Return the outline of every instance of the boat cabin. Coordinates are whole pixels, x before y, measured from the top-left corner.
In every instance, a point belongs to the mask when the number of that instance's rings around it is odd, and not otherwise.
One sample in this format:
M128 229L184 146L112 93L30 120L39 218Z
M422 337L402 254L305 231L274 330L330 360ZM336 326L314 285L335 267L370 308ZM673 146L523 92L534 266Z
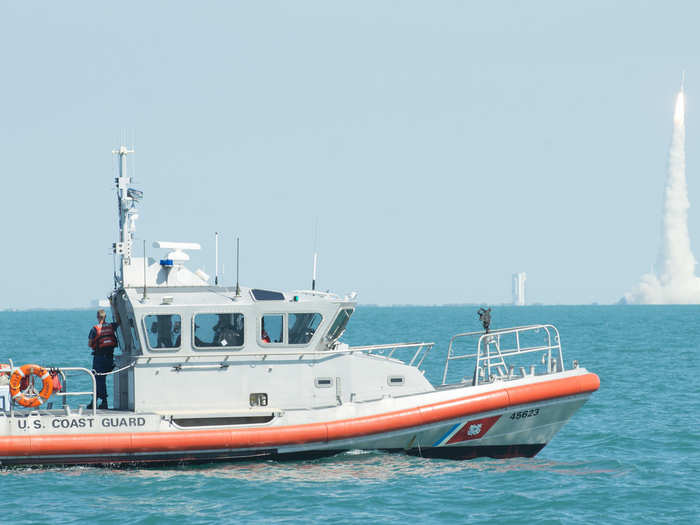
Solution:
M116 369L125 368L114 375L114 408L172 414L212 413L238 411L307 409L435 390L419 370L400 361L353 350L339 341L356 306L356 293L343 297L331 293L308 290L283 292L254 288L211 285L205 273L185 268L182 251L199 247L191 243L157 243L153 246L174 249L161 260L133 258L125 262L123 284L110 297L114 318L119 321L120 355L115 357Z

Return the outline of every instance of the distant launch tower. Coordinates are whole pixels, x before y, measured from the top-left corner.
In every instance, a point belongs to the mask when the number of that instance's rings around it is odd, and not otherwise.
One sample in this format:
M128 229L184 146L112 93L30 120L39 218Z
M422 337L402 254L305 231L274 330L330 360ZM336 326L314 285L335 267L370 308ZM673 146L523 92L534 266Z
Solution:
M512 274L512 297L513 305L520 306L525 306L525 288L526 274L527 273L523 272Z

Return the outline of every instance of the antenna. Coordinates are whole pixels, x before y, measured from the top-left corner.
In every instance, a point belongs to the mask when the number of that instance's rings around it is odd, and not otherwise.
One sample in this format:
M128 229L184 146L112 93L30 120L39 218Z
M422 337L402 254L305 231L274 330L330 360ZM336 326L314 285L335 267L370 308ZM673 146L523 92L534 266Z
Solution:
M236 291L235 289L236 296L240 296L239 275L239 257L240 253L239 246L239 237L237 237L236 240Z
M143 259L143 297L140 299L143 304L147 299L147 269L146 271L147 263L146 241L144 238L143 243L143 254L144 252Z
M218 258L219 238L219 233L215 231L215 285L218 285Z
M311 289L314 290L316 289L317 265L318 261L318 251L317 247L318 243L318 217L316 217L314 227L314 251L313 262L312 281L312 285Z

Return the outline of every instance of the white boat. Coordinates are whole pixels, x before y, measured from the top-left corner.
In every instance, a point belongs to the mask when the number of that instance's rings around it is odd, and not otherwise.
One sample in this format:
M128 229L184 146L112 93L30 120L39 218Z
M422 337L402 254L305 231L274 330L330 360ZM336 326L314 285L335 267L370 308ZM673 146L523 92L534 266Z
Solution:
M430 384L423 371L434 343L407 343L353 347L342 342L342 336L356 306L355 294L345 297L313 290L285 292L238 286L219 286L201 271L187 269L188 250L200 249L196 243L156 242L154 247L168 252L159 261L134 256L135 211L142 194L133 188L125 170L127 148L119 148L120 172L116 181L119 205L119 239L113 247L120 262L110 302L114 318L120 320L118 334L120 345L113 377L112 409L96 409L95 372L86 368L56 367L63 390L53 392L54 377L40 365L0 365L0 408L0 464L97 464L204 461L262 458L320 457L354 449L394 451L428 457L466 459L482 456L499 458L536 455L599 387L599 377L574 363L566 367L557 329L549 324L460 334L451 338L440 384ZM93 389L70 390L80 374ZM33 379L22 384L23 375ZM91 399L92 409L83 406Z

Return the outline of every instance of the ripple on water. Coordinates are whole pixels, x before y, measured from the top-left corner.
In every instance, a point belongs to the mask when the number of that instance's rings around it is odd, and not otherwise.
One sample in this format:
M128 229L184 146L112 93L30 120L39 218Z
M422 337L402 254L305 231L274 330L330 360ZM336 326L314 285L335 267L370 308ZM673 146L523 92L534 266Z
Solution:
M238 522L285 523L295 522L440 523L490 522L507 523L644 523L695 524L700 510L700 408L699 307L530 307L496 309L496 323L516 326L545 320L560 327L567 362L576 359L601 376L601 388L536 458L499 460L486 458L469 461L430 460L406 455L355 451L320 460L279 462L270 461L157 468L117 469L84 467L0 469L0 488L13 503L39 490L42 508L55 509L50 521L61 523L185 523ZM12 348L15 362L65 363L74 366L84 365L87 358L74 350L84 346L85 328L92 324L93 311L0 313L0 348ZM350 344L416 340L438 340L433 356L447 351L443 344L464 320L473 318L473 307L395 308L359 307L345 337ZM26 521L29 513L17 504L3 508L2 523ZM441 361L428 366L428 377L440 377ZM55 333L66 333L65 339L56 341ZM54 349L47 360L46 345Z

